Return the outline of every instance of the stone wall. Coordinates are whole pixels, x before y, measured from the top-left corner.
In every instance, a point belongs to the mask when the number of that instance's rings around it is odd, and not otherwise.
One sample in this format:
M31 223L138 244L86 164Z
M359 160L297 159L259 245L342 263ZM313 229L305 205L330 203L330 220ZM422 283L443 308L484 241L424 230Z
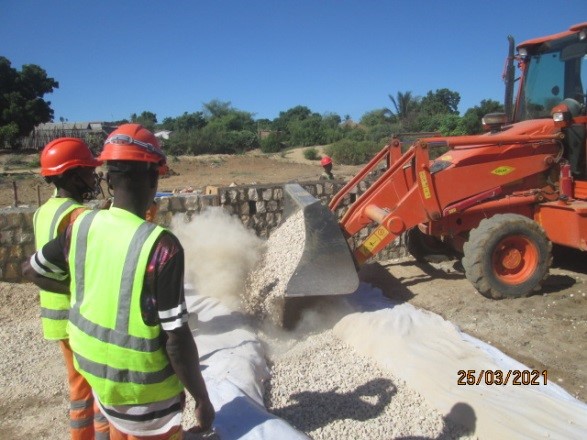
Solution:
M229 214L237 216L247 228L254 230L259 237L266 238L278 227L282 220L283 206L283 184L272 184L270 185L261 185L226 187L207 187L204 192L157 197L159 207L156 222L164 226L169 226L174 215L182 215L186 221L190 221L192 216L211 206L222 206ZM0 208L0 281L21 282L20 266L34 251L34 239L32 217L36 208ZM303 188L326 205L344 185L345 181L317 181L299 183ZM344 198L336 214L340 218L350 204L367 188L367 184L361 183L353 192ZM397 241L378 254L375 260L383 260L399 256L403 251ZM356 239L362 241L370 232L370 228L365 228Z
M0 210L0 281L21 281L21 274L20 267L23 261L35 251L32 216L35 210L34 208L11 208Z

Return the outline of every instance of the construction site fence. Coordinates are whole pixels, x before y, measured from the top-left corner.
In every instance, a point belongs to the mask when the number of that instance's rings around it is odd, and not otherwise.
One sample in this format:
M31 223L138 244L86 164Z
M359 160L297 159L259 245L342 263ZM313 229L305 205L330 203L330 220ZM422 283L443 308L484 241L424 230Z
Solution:
M245 227L254 231L257 236L266 239L283 221L283 184L224 187L208 187L203 190L184 194L159 194L156 199L159 208L155 222L170 229L172 220L175 216L179 216L183 221L188 222L196 215L210 207L221 207L230 215L237 216ZM0 281L15 282L22 282L21 264L35 252L33 224L32 218L37 206L22 206L0 209ZM303 188L327 206L330 200L344 185L345 181L329 181L299 182ZM401 257L406 255L402 236L374 257L372 261L381 261ZM367 182L362 182L346 196L336 213L340 219L350 204L369 187ZM375 226L363 230L352 239L351 247L354 247L371 233ZM97 207L99 201L88 202L88 207L93 208Z

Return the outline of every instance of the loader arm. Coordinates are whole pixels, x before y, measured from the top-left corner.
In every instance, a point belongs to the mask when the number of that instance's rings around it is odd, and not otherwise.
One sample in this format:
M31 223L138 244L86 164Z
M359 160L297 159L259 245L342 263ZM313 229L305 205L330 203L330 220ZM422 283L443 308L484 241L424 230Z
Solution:
M368 238L355 249L354 256L359 265L380 251L405 231L408 225L415 225L419 223L438 218L440 214L440 208L435 197L435 193L430 186L431 180L429 165L428 143L419 140L402 156L392 164L388 168L347 211L341 221L341 227L346 237L351 237L370 224L374 222L380 225L372 232Z
M399 138L395 138L382 149L338 192L334 195L329 204L329 209L334 212L340 205L345 196L347 196L361 181L365 180L370 173L376 171L377 167L382 161L386 161L387 169L392 164L400 160L402 155L401 150L401 142Z
M460 201L473 197L476 204L486 198L506 192L503 188L512 182L542 173L551 166L560 150L560 135L516 135L472 136L422 139L417 141L397 160L350 206L339 223L347 240L372 223L378 224L370 235L354 249L355 260L360 265L375 255L404 232L418 224L439 220L453 211L445 209ZM435 148L441 146L448 147L450 152L442 156L436 165L447 166L432 170L433 163L429 158L429 148ZM336 202L330 205L331 209L337 206ZM448 162L449 156L455 163ZM478 157L485 157L481 162Z

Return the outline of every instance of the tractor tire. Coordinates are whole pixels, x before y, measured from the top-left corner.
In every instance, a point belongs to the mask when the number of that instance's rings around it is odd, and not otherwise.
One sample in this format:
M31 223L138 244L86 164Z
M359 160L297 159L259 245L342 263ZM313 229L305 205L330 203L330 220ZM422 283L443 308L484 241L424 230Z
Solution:
M436 237L425 234L416 226L408 230L405 237L407 251L417 262L427 262L426 256L431 255L452 255L452 249Z
M516 214L497 214L490 218L482 220L476 229L471 230L468 241L464 245L464 256L462 262L467 278L482 295L491 299L515 298L528 296L534 291L540 290L542 283L548 274L552 260L552 244L541 227L534 221L524 216Z

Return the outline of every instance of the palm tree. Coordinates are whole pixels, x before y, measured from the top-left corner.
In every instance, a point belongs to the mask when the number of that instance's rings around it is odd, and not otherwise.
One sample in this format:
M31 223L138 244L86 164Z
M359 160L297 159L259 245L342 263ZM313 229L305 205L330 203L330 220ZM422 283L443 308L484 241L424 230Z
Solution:
M392 103L395 111L391 109L387 109L389 113L396 117L400 121L405 119L416 109L419 102L419 98L413 96L412 92L408 91L404 93L398 91L396 97L389 95L388 96Z

